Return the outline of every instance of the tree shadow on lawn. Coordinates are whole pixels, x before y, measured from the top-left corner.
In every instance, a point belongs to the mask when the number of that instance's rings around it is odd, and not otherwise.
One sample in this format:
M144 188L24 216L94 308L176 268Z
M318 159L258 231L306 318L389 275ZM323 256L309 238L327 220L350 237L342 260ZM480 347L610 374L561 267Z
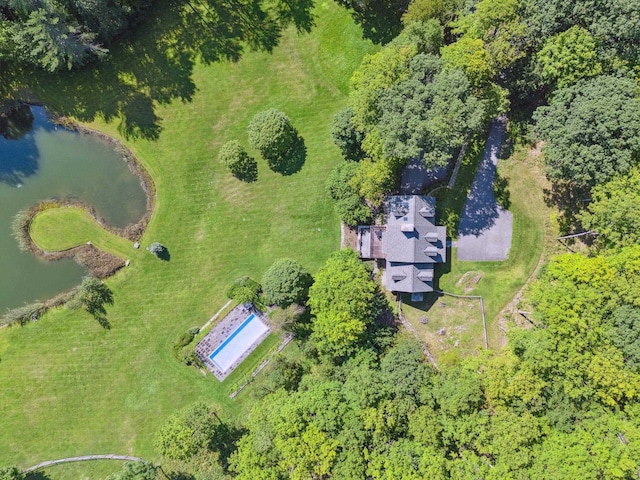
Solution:
M51 480L51 477L46 474L45 472L41 471L34 471L26 474L24 478L26 479L24 480Z
M106 60L68 73L48 74L39 71L22 75L29 80L24 81L37 96L52 101L51 106L60 113L87 122L102 118L106 121L119 120L118 130L126 138L157 139L162 129L161 120L154 111L155 105L175 101L190 102L197 89L191 76L196 62L208 64L221 61L236 61L240 59L246 45L255 50L272 51L277 44L286 25L293 23L301 30L309 31L313 22L310 11L313 2L307 1L302 6L287 7L287 2L279 2L269 10L258 0L240 3L233 0L186 2L182 1L172 2L159 0L146 14L146 21L113 47Z
M234 177L243 182L248 183L253 183L257 181L258 177L258 170L257 163L254 161L247 169L246 171L235 174L234 173Z
M351 9L353 18L363 29L363 37L370 40L375 43L384 45L390 41L398 35L402 29L401 16L406 10L409 4L409 0L371 0L367 1L355 0L338 0L338 3Z
M303 138L296 134L296 137L285 154L275 159L268 159L267 161L271 170L284 176L293 175L301 170L306 160L307 151L305 143Z
M554 182L550 189L544 189L544 201L547 206L554 207L559 210L558 221L560 234L562 235L575 233L583 230L582 225L577 215L587 207L590 196L589 190L577 188L570 183L562 182Z

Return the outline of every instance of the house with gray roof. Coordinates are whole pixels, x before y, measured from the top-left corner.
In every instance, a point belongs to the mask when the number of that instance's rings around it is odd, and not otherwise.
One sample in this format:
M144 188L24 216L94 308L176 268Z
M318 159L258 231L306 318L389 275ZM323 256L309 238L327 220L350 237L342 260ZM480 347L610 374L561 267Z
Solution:
M423 293L433 291L434 264L446 262L446 227L435 225L435 198L415 195L388 196L384 201L385 220L383 225L358 226L358 250L361 258L384 260L383 284L387 290L394 292Z

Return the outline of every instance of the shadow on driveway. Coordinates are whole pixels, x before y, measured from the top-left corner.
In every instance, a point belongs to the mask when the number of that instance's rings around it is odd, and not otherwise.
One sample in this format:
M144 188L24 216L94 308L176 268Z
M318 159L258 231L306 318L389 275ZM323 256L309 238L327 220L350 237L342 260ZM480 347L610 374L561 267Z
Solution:
M494 194L493 185L497 170L498 156L500 151L505 130L505 118L497 118L492 124L487 141L482 160L476 174L462 212L458 234L458 259L476 261L495 261L506 260L511 246L513 219L511 212L504 209L498 204Z

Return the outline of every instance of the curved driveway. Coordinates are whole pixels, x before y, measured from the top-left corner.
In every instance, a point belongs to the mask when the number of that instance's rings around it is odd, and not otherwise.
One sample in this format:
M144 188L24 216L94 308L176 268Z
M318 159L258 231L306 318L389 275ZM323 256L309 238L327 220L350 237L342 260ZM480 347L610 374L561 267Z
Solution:
M493 190L493 183L496 172L499 154L505 130L505 118L499 118L493 121L489 134L481 163L475 176L461 215L458 234L458 259L470 261L501 261L507 259L512 240L513 214L498 205Z

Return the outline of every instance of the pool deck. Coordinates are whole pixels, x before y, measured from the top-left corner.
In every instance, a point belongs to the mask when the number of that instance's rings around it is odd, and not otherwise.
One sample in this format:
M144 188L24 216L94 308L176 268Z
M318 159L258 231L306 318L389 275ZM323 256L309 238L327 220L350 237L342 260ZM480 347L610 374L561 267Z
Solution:
M205 365L209 371L222 381L270 334L269 323L265 316L252 305L245 305L241 304L236 307L216 325L212 329L196 346L195 352L198 357ZM222 371L209 357L219 346L223 344L234 331L245 322L251 314L267 326L266 331L251 344L245 351L227 370Z

